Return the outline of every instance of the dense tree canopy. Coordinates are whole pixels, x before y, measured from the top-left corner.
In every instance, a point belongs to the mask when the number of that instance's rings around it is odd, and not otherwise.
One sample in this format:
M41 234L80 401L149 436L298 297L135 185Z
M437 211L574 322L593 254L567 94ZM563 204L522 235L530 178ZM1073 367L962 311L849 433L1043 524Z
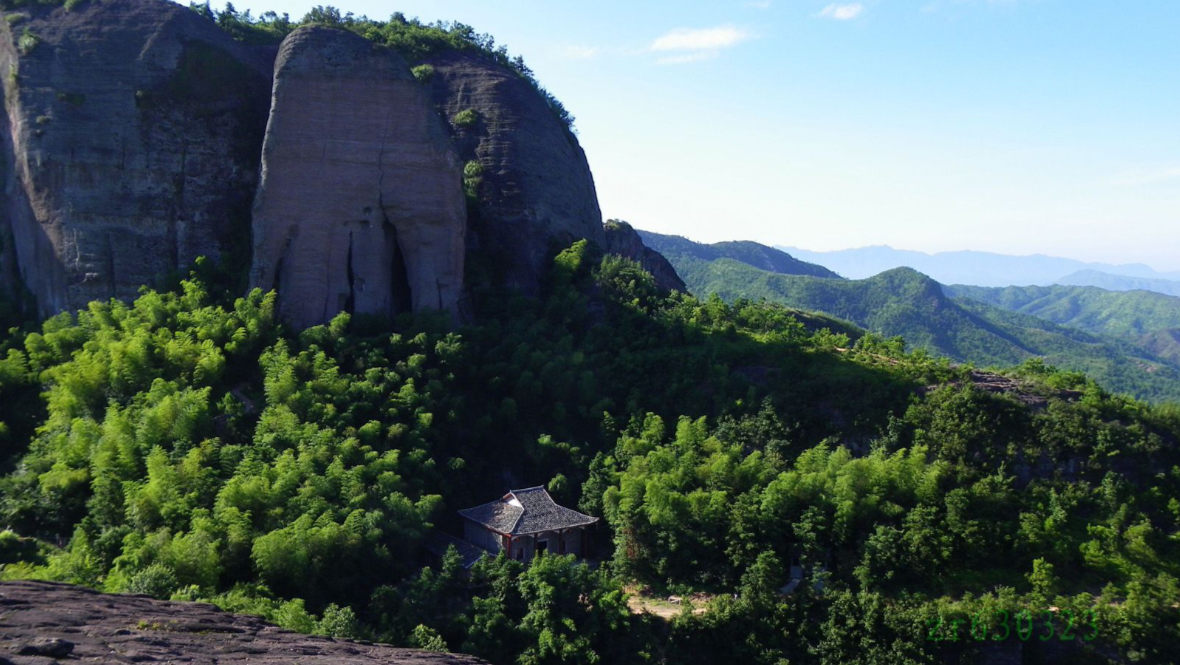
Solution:
M235 300L212 294L194 277L170 292L145 291L134 303L107 302L47 320L34 332L10 331L0 363L0 419L9 473L0 480L0 560L3 577L40 577L181 599L203 599L265 616L295 629L476 653L499 663L711 662L735 652L753 662L937 662L1001 647L1028 613L1055 606L1092 639L1053 643L1093 657L1149 661L1180 636L1176 603L1180 564L1180 410L1109 395L1084 378L1032 362L1008 372L1004 392L976 387L978 375L870 334L851 339L846 328L767 304L663 294L639 266L579 243L558 254L543 298L481 292L476 323L455 328L429 313L386 322L343 316L296 334L276 323L274 295L256 291ZM530 565L490 558L465 575L453 553L432 566L421 545L430 528L455 529L454 510L533 483L547 485L559 501L605 518L597 570L565 557L540 557ZM666 621L628 611L624 584L671 593L713 593L707 611Z

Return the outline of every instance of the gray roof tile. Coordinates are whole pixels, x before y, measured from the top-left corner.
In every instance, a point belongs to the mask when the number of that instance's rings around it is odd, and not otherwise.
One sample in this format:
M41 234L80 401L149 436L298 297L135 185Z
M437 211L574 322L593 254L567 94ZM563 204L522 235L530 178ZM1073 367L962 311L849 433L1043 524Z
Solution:
M554 530L585 526L595 523L599 519L559 505L554 502L543 486L512 490L498 500L460 511L460 515L497 532L512 535L522 535Z

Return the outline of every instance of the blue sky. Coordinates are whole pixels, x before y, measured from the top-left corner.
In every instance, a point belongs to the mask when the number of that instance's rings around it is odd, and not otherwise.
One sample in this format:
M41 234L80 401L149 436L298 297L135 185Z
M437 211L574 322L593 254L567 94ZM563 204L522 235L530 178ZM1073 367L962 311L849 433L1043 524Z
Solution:
M821 250L877 244L927 251L973 249L1022 254L1040 253L1111 262L1144 262L1161 270L1180 270L1180 4L1173 0L864 0L857 2L785 0L691 2L416 0L394 3L354 0L338 8L385 20L394 10L426 20L459 20L493 36L525 61L573 114L596 181L603 213L643 228L708 242L741 238ZM313 4L251 2L235 2L238 9L287 11L297 19Z

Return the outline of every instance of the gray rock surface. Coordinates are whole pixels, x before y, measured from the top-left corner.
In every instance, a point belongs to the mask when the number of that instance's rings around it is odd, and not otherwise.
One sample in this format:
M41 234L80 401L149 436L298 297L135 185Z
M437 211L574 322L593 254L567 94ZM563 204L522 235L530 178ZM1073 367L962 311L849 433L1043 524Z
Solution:
M429 85L436 105L448 121L469 108L477 113L475 122L465 127L451 125L451 132L463 162L477 161L483 170L478 189L479 205L469 230L468 253L471 261L493 266L493 281L535 294L554 254L582 237L604 246L604 233L593 180L585 155L573 134L552 111L530 83L511 70L476 52L464 51L433 55L425 61L435 69Z
M637 232L628 223L616 220L610 220L604 225L605 235L605 252L628 258L637 262L653 275L657 283L662 289L687 292L687 287L670 262L661 254L645 245Z
M342 311L383 315L430 308L456 312L462 291L466 219L461 164L423 86L414 79L401 57L352 33L324 27L304 27L285 38L275 64L273 98L263 151L262 174L253 215L254 250L251 285L278 289L280 314L296 329L323 322Z
M6 113L0 120L0 178L3 182L0 237L11 233L20 278L35 297L41 316L80 306L91 300L134 296L141 284L155 284L165 274L186 268L196 256L236 255L243 264L248 250L248 212L254 189L269 88L270 64L230 38L209 21L180 5L156 0L88 0L71 9L31 5L0 25L0 64Z
M226 613L209 604L160 601L143 596L104 594L80 587L44 582L0 582L0 663L7 661L20 665L43 665L65 656L65 662L96 663L155 663L287 665L291 663L332 665L477 665L485 661L467 655L439 653L305 635L278 628L256 617Z

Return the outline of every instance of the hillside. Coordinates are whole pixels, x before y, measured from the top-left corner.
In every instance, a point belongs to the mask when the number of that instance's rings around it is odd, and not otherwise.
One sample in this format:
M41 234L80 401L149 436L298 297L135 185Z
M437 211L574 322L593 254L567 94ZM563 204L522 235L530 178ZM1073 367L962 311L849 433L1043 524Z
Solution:
M1160 401L1180 401L1180 367L1172 362L1166 337L1156 339L1154 348L1090 332L1071 325L1059 325L1035 315L1007 311L996 306L949 297L938 282L909 268L897 268L863 280L845 280L773 273L730 258L702 259L687 248L668 256L692 292L703 297L714 293L731 302L740 298L761 299L840 318L878 334L902 337L908 345L956 360L986 366L1012 366L1035 356L1062 368L1085 372L1112 390ZM1158 313L1144 316L1166 317L1167 303L1160 301Z
M998 607L1038 607L1051 602L1087 628L1077 639L1054 643L1054 658L1091 659L1102 653L1162 655L1177 637L1175 517L1180 480L1157 473L1180 462L1180 421L1173 412L1107 395L1094 383L1032 363L1002 375L967 372L868 334L855 342L825 329L810 331L780 306L663 295L635 263L608 256L598 259L582 241L556 257L544 299L484 301L479 323L448 332L431 316L403 316L392 331L342 315L296 334L276 325L274 293L219 302L192 280L173 293L146 292L132 306L113 301L49 320L35 333L9 338L0 368L1 431L12 472L0 479L0 577L53 579L113 591L210 602L297 629L471 653L495 662L652 663L713 662L727 655L769 665L820 642L824 650L800 662L835 665L870 650L880 662L980 662L1030 656L1026 645L963 642L949 623ZM530 564L487 558L466 575L456 554L429 566L421 546L432 526L454 529L454 512L515 487L545 485L558 500L604 520L596 572L564 556L538 556ZM665 621L629 611L622 585L629 580L668 593L707 592L715 598L702 613ZM878 293L899 289L932 304L942 289L910 270L882 276ZM778 594L794 559L824 584L824 593ZM925 639L935 615L949 617L937 640ZM1005 632L998 616L985 634ZM857 284L799 276L824 285Z
M1115 338L1147 354L1174 363L1180 360L1180 298L1146 290L1110 291L1095 287L1066 285L994 288L953 285L944 288L951 297L970 299L1011 311L1030 315L1061 325Z
M1031 315L1061 325L1079 328L1088 332L1135 340L1156 332L1171 329L1180 329L1180 298L1148 291L1110 291L1096 287L1063 285L992 288L958 285L944 286L945 291L954 298L967 298L1012 311Z
M646 245L659 252L679 267L691 261L711 261L726 258L735 260L766 271L783 274L807 275L825 278L842 278L837 274L822 266L801 261L782 251L750 241L731 241L709 244L697 243L682 237L639 230L640 235Z

